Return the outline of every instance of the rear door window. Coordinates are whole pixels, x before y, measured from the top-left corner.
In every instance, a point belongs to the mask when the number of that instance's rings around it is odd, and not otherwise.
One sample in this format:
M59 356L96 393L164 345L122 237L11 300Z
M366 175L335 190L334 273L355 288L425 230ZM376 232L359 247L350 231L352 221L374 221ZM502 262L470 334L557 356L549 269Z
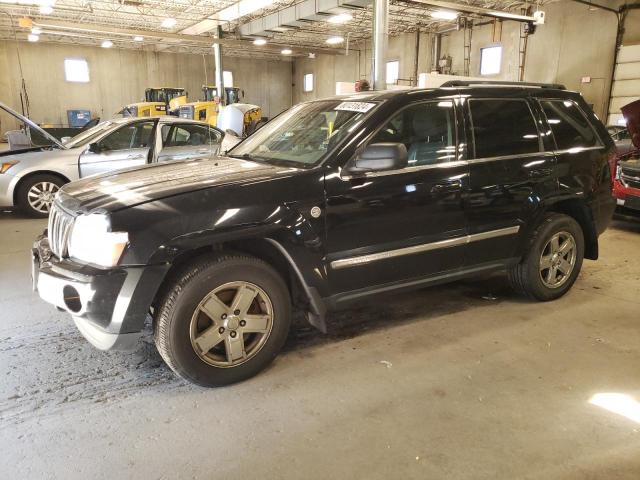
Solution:
M580 110L575 102L566 100L544 100L540 102L556 142L557 148L561 150L580 147L586 147L599 146L600 142L591 125L581 110Z
M187 124L181 124L179 125L174 125L164 144L165 147L192 146L210 145L209 135L210 136L209 130L206 126Z
M534 153L540 151L540 142L535 120L527 101L523 99L472 99L468 102L471 119L471 123L475 152L475 158L486 158Z

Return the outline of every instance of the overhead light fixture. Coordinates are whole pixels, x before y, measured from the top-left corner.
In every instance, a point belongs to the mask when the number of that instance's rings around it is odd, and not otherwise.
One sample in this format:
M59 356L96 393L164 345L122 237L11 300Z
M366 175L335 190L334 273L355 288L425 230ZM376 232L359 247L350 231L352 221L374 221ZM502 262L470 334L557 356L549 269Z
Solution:
M267 40L263 38L256 38L253 42L254 45L258 46L262 46L267 44Z
M458 18L458 12L451 11L445 10L437 10L430 13L431 17L436 19L443 20L454 20Z
M172 17L167 17L169 18L165 18L161 23L161 27L164 28L172 28L177 24L177 20L176 19Z
M31 29L31 33L35 35L40 35L42 33L42 29L39 27L34 27Z
M113 46L113 42L109 40L106 40L102 42L101 47L104 48L111 48Z
M35 42L39 41L39 36L35 34L28 34L27 38L29 42Z
M342 13L335 15L328 18L328 22L331 23L335 24L339 24L347 22L353 20L353 16L351 14L347 13Z
M136 42L140 42L144 41L144 37L142 36L136 35L138 36L134 36L133 39Z
M283 49L281 52L282 55L290 55L294 52L292 50L287 48L288 49Z
M326 40L326 43L330 45L334 45L339 44L344 42L344 37L340 36L333 36L335 37L331 37Z
M39 10L40 14L47 15L49 15L53 13L53 7L48 5L44 5L39 8Z

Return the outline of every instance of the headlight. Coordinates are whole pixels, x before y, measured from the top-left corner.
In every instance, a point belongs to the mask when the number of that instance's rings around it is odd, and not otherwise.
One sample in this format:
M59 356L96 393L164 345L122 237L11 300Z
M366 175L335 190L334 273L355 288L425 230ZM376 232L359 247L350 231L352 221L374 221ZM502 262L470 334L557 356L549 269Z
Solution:
M102 214L79 215L75 220L69 242L68 249L70 257L86 262L108 267L116 266L128 242L128 232L111 232L111 227L109 217Z
M13 166L19 163L18 161L9 161L1 163L0 168L0 174L3 174L7 171Z

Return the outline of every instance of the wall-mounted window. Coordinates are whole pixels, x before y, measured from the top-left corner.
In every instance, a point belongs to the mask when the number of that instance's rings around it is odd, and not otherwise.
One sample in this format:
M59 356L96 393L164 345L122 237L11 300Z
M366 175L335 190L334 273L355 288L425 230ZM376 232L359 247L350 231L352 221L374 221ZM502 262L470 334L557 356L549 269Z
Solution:
M223 83L225 87L233 87L233 73L230 71L223 71Z
M499 74L501 69L502 50L502 46L491 46L489 47L481 48L480 63L480 75L492 75Z
M399 77L399 61L389 61L386 65L386 83L389 85L393 84L396 85Z
M314 75L311 73L309 73L304 75L303 82L303 91L306 92L312 92L314 88Z
M71 82L88 83L90 80L88 63L85 59L77 58L66 58L64 61L65 77L66 81Z

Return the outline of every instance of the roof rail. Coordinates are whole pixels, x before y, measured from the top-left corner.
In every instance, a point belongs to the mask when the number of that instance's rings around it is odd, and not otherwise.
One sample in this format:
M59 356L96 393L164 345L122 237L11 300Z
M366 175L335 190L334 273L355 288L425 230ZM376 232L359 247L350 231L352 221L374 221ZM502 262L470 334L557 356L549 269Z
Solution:
M546 83L526 82L500 81L467 80L452 80L444 83L439 87L460 87L477 85L515 87L529 87L544 88L565 90L566 89L565 85L561 84Z

